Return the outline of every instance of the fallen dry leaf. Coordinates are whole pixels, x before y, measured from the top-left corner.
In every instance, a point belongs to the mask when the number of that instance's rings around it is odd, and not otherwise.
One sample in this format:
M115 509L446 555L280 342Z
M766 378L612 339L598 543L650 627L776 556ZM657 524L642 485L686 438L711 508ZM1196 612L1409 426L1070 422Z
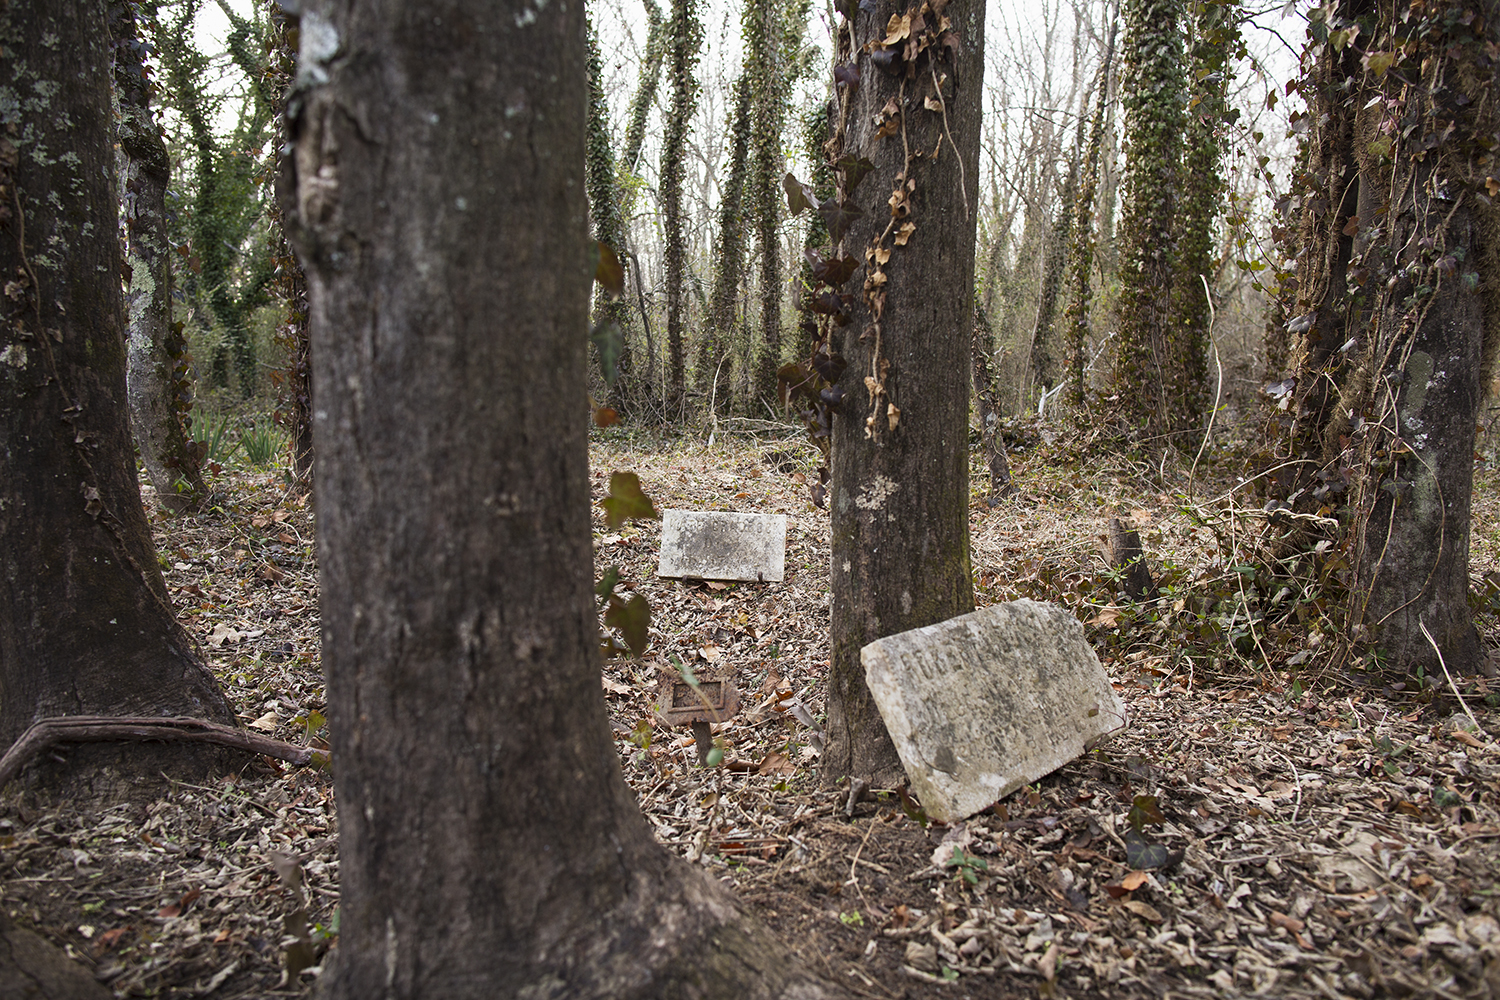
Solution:
M780 752L772 752L767 754L758 767L757 773L763 775L791 775L796 773L796 767L790 759Z
M268 732L274 731L280 725L280 719L274 710L264 714L260 717L249 723L249 727Z

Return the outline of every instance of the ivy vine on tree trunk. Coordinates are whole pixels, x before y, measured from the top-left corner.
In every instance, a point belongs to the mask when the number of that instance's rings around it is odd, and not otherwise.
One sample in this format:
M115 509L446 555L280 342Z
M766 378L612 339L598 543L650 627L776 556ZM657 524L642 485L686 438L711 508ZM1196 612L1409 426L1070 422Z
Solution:
M702 39L702 29L697 16L697 0L672 0L670 17L666 27L668 76L671 84L672 98L665 124L660 164L660 193L663 212L668 352L667 415L675 418L682 413L685 384L684 329L686 322L685 284L687 243L683 215L682 196L687 164L686 147L699 87L694 74Z

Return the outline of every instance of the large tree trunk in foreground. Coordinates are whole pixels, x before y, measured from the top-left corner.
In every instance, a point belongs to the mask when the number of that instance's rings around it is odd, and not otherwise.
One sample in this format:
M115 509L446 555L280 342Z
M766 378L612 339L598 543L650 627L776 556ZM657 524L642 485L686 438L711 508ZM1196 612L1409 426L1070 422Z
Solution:
M7 746L36 719L58 715L188 715L233 724L234 715L176 619L168 600L140 499L126 409L126 366L110 123L110 44L103 1L58 4L51 0L16 0L0 11L5 48L0 81L11 92L32 95L19 106L19 120L0 140L0 272L6 291L0 306L0 577L0 746Z
M309 277L312 307L323 638L340 810L341 926L330 998L689 997L820 996L716 882L656 845L619 771L599 682L587 467L586 343L590 272L584 176L587 79L583 5L524 6L475 0L418 5L388 0L344 8L326 2L303 14L301 79L313 85L294 97L295 176L284 190L285 212Z
M984 9L982 0L956 0L943 6L959 42L956 58L942 42L918 58L912 80L889 75L867 53L858 56L861 81L844 116L843 152L869 158L876 168L852 194L863 213L842 240L848 251L864 262L871 246L890 254L887 265L856 271L853 319L844 329L842 351L849 363L841 382L845 392L839 418L834 421L832 457L832 653L828 706L829 743L822 768L825 782L851 775L888 786L902 777L902 767L864 679L859 649L876 639L973 610L968 532L967 428ZM856 45L886 36L887 22L904 8L885 0L873 15L860 11L855 24ZM877 137L877 116L905 94L905 130ZM894 188L907 191L911 209L896 216L889 204ZM928 154L907 163L902 147ZM902 170L914 182L911 190L896 178ZM906 222L916 228L897 243ZM942 114L933 76L941 81Z
M187 374L186 339L172 320L170 248L165 201L171 162L151 111L141 35L130 3L112 0L110 7L112 33L116 39L114 77L119 101L117 165L127 247L125 294L128 353L127 385L132 428L146 471L162 505L177 514L194 506L206 493L199 452L185 431L181 416L191 404L192 387Z

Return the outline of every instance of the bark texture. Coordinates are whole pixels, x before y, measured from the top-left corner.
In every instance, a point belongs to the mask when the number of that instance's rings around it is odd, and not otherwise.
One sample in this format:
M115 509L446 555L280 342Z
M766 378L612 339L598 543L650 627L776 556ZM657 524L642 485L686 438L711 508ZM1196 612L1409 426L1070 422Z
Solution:
M869 291L857 297L840 347L849 364L840 382L844 397L832 436L832 651L824 782L854 776L887 787L901 779L902 767L864 680L859 649L876 639L973 610L968 524L967 441L984 8L982 0L957 0L946 4L915 4L934 25L947 18L958 43L956 54L944 44L912 79L880 69L870 54L858 54L861 81L843 115L842 152L869 158L875 169L851 194L863 213L842 240L847 251L862 259L876 243L891 250L887 265L877 268L873 255L854 279L880 291L878 315ZM908 8L886 0L854 21L854 50L886 34L890 17ZM904 120L894 132L878 135L893 105ZM916 226L903 245L894 245L894 231L909 221ZM945 115L924 104L938 101L938 81ZM927 151L920 157L907 164L907 151ZM849 47L847 25L841 45Z
M1476 670L1483 655L1467 601L1474 440L1488 362L1500 333L1500 216L1492 201L1496 165L1492 142L1500 123L1493 54L1500 41L1500 3L1469 8L1440 3L1396 18L1362 0L1348 0L1309 27L1319 51L1310 84L1353 79L1359 85L1324 93L1309 148L1297 298L1289 310L1296 383L1287 395L1294 408L1286 444L1289 457L1306 460L1285 499L1296 506L1333 510L1346 504L1346 532L1338 539L1347 631L1356 653L1376 652L1372 665L1391 673L1435 675ZM1356 24L1369 39L1370 66L1333 43Z
M162 505L176 514L193 507L206 493L201 470L201 455L185 431L182 416L193 403L184 335L172 319L170 249L165 200L171 164L150 107L149 89L143 60L145 49L131 4L112 0L109 13L115 44L114 75L118 104L116 160L125 237L125 301L128 351L127 380L131 425L143 464Z
M311 284L323 642L340 807L341 925L336 965L326 976L329 997L569 998L822 996L738 910L723 888L656 845L621 776L599 685L587 470L586 334L591 271L584 176L587 75L583 5L517 6L472 0L419 5L385 2L309 5L302 18L301 91L293 96L294 176L283 178L283 206Z
M1159 452L1195 417L1178 391L1188 359L1178 353L1171 304L1178 252L1174 223L1180 208L1184 111L1187 95L1183 58L1182 0L1128 0L1125 4L1124 70L1125 144L1128 161L1127 184L1121 219L1119 284L1114 366L1110 376L1108 406L1129 441Z
M1356 131L1356 148L1362 148L1363 190L1374 186L1386 195L1384 219L1360 217L1359 226L1383 229L1379 252L1365 255L1378 271L1385 293L1376 304L1374 336L1369 338L1368 369L1374 376L1367 414L1375 419L1356 432L1364 474L1356 510L1358 564L1351 602L1351 625L1366 625L1387 669L1403 673L1476 672L1484 656L1467 600L1472 485L1477 418L1484 395L1485 340L1500 323L1500 215L1490 198L1494 176L1493 137L1500 128L1500 89L1495 84L1493 54L1500 43L1500 4L1492 0L1467 9L1480 15L1468 26L1456 18L1466 7L1440 3L1413 27L1393 21L1390 34L1411 44L1423 43L1402 87L1387 84L1403 114L1419 125L1406 131L1389 165L1371 149L1371 134Z
M972 378L981 430L981 445L985 463L990 475L990 494L987 501L990 506L997 506L1002 499L1016 492L1008 465L1008 456L999 427L999 394L992 360L994 338L986 315L976 302L973 311L973 329L971 350Z
M91 973L80 964L69 959L66 953L34 932L15 926L4 912L0 912L0 995L13 1000L112 1000L114 993L96 981Z
M119 277L121 271L110 125L110 39L103 0L63 4L42 0L16 0L0 10L5 56L0 65L0 101L15 111L0 135L0 274L6 291L0 328L0 745L8 745L37 718L65 715L188 715L231 724L235 717L171 609L140 500L126 405L126 347Z

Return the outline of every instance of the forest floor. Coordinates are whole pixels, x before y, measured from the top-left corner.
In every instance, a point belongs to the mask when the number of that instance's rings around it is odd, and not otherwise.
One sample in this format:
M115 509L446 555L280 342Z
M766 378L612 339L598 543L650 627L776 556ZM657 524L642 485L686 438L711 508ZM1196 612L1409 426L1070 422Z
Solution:
M828 649L829 520L806 499L817 453L799 437L648 440L606 430L590 449L597 501L613 471L636 470L656 506L787 514L786 580L778 584L689 583L655 577L660 524L640 521L609 531L595 510L596 570L619 565L623 584L651 601L653 642L645 658L607 661L601 677L625 772L661 842L724 879L807 963L857 996L878 998L1119 997L1500 997L1500 751L1489 733L1500 732L1500 684L1479 677L1385 686L1356 659L1335 656L1317 564L1282 556L1283 578L1245 563L1269 527L1253 501L1210 466L1193 475L1071 457L1031 424L1011 434L1017 495L988 506L976 458L971 528L978 605L1022 597L1061 601L1076 612L1129 709L1129 724L1106 743L963 824L923 826L888 792L851 804L844 789L821 790L817 772ZM85 964L119 996L305 997L338 925L337 823L330 776L260 758L208 785L179 783L152 801L48 803L14 792L0 804L0 896L7 911ZM246 725L299 745L326 738L311 507L273 472L225 470L204 513L170 519L148 499L169 590ZM671 660L731 675L744 695L739 715L716 728L724 763L701 768L691 735L651 722L656 685ZM1480 472L1471 558L1477 619L1489 648L1500 646L1494 609L1500 576L1500 479ZM1100 548L1110 514L1134 521L1163 593L1151 606L1123 601ZM1126 837L1164 846L1149 870L1128 865Z

